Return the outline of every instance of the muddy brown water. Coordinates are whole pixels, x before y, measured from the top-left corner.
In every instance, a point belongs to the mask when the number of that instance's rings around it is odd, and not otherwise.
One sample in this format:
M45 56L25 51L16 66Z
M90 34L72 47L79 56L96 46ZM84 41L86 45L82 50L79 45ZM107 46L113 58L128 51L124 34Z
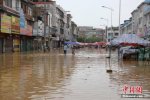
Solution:
M106 58L107 54L106 50L88 49L75 50L77 54L73 55L69 52L65 57L62 50L56 50L52 52L46 53L39 53L35 52L27 53L0 54L0 100L134 100L132 99L141 100L145 100L145 99L149 100L150 98L121 98L122 86L124 85L143 86L143 93L149 93L150 89L150 65L148 62L126 61L119 61L118 63L117 55L113 52L110 64L108 62ZM111 73L107 73L106 70L110 68L114 71Z

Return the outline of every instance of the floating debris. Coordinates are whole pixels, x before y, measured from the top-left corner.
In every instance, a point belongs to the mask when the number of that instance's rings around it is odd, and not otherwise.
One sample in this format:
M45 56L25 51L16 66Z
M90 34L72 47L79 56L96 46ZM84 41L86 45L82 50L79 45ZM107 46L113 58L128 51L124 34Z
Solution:
M112 73L112 71L113 70L109 69L105 71L108 73Z

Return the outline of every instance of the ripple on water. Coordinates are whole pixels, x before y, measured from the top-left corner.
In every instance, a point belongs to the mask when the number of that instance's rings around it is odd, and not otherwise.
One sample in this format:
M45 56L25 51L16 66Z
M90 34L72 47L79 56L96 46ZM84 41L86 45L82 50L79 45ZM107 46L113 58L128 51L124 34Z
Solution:
M150 70L147 65L147 67L141 67L142 63L135 62L131 61L119 62L118 61L116 54L112 54L111 65L112 71L114 72L110 74L106 73L106 58L105 58L108 54L104 53L100 53L94 49L90 50L81 50L83 49L77 51L77 52L73 57L72 54L67 54L66 56L61 52L57 51L49 53L44 53L24 54L20 56L21 60L17 59L14 59L16 56L7 57L7 59L3 58L4 63L0 63L0 66L3 66L0 71L0 81L1 85L0 90L0 96L8 98L4 100L46 100L99 100L100 98L104 100L120 100L120 95L118 95L118 87L125 84L134 85L141 84L143 87L143 92L148 93L150 92ZM16 93L18 95L12 95ZM18 96L19 93L22 96ZM111 98L108 99L109 95Z

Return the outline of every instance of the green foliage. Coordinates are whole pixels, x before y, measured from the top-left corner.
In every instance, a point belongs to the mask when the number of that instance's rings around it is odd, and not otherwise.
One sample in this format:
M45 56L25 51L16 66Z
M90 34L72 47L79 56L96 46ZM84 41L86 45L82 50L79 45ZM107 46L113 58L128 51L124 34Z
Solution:
M101 42L103 39L99 37L91 37L87 38L83 37L79 37L78 36L77 41L80 42L92 43L97 42Z

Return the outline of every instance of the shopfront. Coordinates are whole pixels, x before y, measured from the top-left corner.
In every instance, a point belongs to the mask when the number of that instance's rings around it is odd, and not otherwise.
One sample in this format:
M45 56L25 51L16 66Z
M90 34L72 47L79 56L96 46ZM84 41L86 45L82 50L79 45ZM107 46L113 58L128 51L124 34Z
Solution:
M13 51L16 52L20 52L20 38L14 37L13 40Z
M3 51L3 40L4 39L0 38L0 53L4 52Z
M30 36L30 38L28 38L27 45L27 51L32 51L33 49L33 40Z
M22 34L21 38L22 36L21 41L21 50L22 52L27 51L32 51L33 49L33 41L32 37L33 39L32 34L32 27L33 26L29 25L29 22L28 24L26 20L24 25L26 26L21 26L20 31L21 36Z
M21 52L23 52L27 51L27 38L25 36L21 36Z
M5 50L6 54L8 52L13 52L13 39L11 35L9 37L8 35L5 39Z
M4 49L4 52L12 52L13 50L13 40L12 42L13 38L12 40L11 29L11 16L10 16L5 13L1 14L1 27L0 31L1 29L0 34L1 38L0 39L0 49L1 47L0 51L1 53Z
M20 33L20 19L18 17L12 16L11 20L12 18L11 28L11 32L13 36L13 51L15 52L19 52L20 50L20 35L19 37Z

